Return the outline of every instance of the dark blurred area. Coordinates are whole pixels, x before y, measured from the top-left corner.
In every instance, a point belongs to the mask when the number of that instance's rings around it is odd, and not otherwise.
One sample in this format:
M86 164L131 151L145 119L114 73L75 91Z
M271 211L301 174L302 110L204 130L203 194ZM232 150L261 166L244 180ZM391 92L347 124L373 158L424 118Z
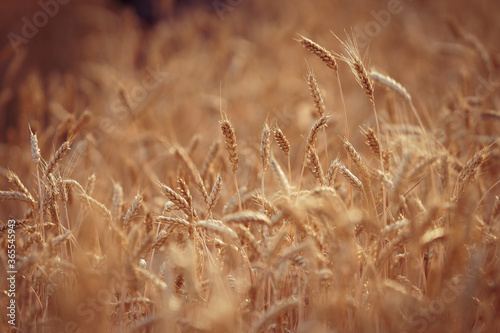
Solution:
M161 19L169 15L173 15L177 12L184 10L193 6L206 6L207 8L211 5L213 1L203 0L127 0L119 0L117 1L123 5L130 6L145 24L152 25L156 23Z
M185 0L181 1L169 0L92 0L86 1L72 0L28 0L23 2L5 1L0 2L0 35L4 37L0 46L0 82L2 86L0 90L0 122L2 126L0 133L0 142L11 143L17 141L16 130L21 122L27 122L27 119L20 119L20 109L28 109L33 116L30 120L36 130L38 127L45 128L49 123L49 116L47 111L48 87L45 79L55 73L79 74L80 64L88 59L88 53L83 42L93 35L97 35L116 22L116 17L136 16L139 22L137 29L146 33L161 20L175 20L175 17L190 9L203 7L208 9L209 2L200 0ZM20 86L38 96L36 105L23 101L19 92ZM99 54L93 53L92 58L99 59ZM39 87L45 94L35 92ZM72 80L66 76L66 80ZM69 83L60 82L64 85Z

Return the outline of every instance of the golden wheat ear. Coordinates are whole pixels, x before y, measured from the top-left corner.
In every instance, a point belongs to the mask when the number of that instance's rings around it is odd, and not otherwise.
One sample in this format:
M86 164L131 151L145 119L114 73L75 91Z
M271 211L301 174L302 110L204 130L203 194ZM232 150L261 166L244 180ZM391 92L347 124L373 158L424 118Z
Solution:
M347 35L346 41L342 41L338 36L334 34L334 35L341 44L347 54L335 54L336 57L341 60L348 64L358 83L361 87L371 102L374 103L374 88L363 60L362 60L356 38L351 36Z
M227 115L221 120L219 122L225 141L226 147L232 167L234 181L238 200L238 204L240 211L242 210L241 197L240 199L239 188L236 173L238 169L239 163L237 145L236 141L236 137L234 129L230 122L227 118Z

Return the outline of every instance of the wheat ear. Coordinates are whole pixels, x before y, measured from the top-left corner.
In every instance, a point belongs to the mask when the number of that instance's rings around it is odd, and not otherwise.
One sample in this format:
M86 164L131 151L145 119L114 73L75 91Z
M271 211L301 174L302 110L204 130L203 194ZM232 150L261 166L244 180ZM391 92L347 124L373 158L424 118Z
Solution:
M241 212L242 208L241 199L239 193L239 188L236 175L238 168L239 161L237 148L236 137L234 129L227 118L220 121L219 122L223 134L225 139L226 149L228 153L230 161L232 165L233 176L236 189L236 193L238 198L238 204Z
M363 90L371 103L377 130L377 136L380 137L380 128L374 98L374 89L369 77L368 73L360 56L356 38L347 37L347 41L343 42L336 36L343 46L348 56L341 56L341 59L347 63L355 76L356 80ZM382 184L383 196L383 225L385 226L387 222L386 203L386 188L384 183ZM381 170L385 175L385 171L382 150L380 150L379 154Z
M325 106L315 75L309 67L308 71L307 80L313 101L316 109L321 119L325 114ZM326 129L327 128L323 127L324 138L325 142L325 159L328 164L328 153L327 149L328 145L327 142Z
M52 173L57 165L62 159L69 150L70 148L71 142L69 141L65 141L54 154L48 164L45 170L44 176L45 180L48 176L48 175Z
M356 150L352 144L345 138L343 138L343 146L347 153L350 157L354 164L354 165L365 179L369 181L370 175L370 173L367 166L364 162L361 156Z
M314 159L314 157L310 155L313 150L315 150L315 145L317 138L319 132L321 128L327 124L328 116L323 116L315 121L312 127L306 140L306 151L304 160L299 181L298 191L300 191L301 182L305 168L311 158Z
M333 54L320 45L306 37L300 35L301 39L297 41L299 41L303 46L305 48L317 56L330 68L335 71L339 70L338 69L337 63L335 58Z
M142 205L143 198L142 195L138 194L139 195L136 195L133 202L123 219L123 226L124 228L128 226L131 222L133 218L137 215L138 211Z
M457 181L451 201L456 202L464 191L466 186L473 180L478 172L481 165L485 162L487 158L489 153L487 148L483 148L474 155L467 163L461 171L458 176Z
M392 78L388 76L372 70L369 74L370 78L396 92L407 101L423 132L425 133L425 128L423 122L418 113L413 103L412 97L404 87L398 82Z
M180 195L173 190L173 189L166 185L161 183L158 183L163 194L175 205L177 209L183 212L190 218L195 218L192 215L193 212L187 201Z
M209 216L212 209L214 208L218 201L220 197L222 186L222 182L223 180L221 175L220 172L218 173L210 194L208 198L207 207L207 216Z
M290 184L291 182L291 172L290 151L290 144L288 140L282 131L278 126L277 123L275 126L274 133L276 141L280 149L284 153L287 158L288 170L288 180Z

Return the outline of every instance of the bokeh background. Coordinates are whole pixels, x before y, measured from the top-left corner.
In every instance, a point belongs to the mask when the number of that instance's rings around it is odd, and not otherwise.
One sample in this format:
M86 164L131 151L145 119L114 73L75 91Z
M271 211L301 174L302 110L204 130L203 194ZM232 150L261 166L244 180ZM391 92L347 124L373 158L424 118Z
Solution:
M241 185L256 189L261 132L264 122L279 125L291 142L292 177L295 184L300 174L304 153L304 141L316 116L305 77L309 67L315 72L329 115L327 147L330 159L338 154L346 161L341 138L344 134L343 113L338 85L334 74L296 41L303 35L338 53L343 52L339 39L355 35L366 65L398 80L410 93L428 131L456 162L453 178L470 157L498 133L498 119L483 119L477 110L500 110L497 74L500 67L500 50L498 46L500 2L489 0L448 0L326 1L242 0L198 1L150 0L144 1L78 0L0 1L0 190L12 189L5 176L10 169L16 172L30 191L37 193L37 176L30 149L29 128L37 134L43 158L47 161L72 132L76 133L70 152L59 165L58 177L85 184L92 173L96 174L97 182L93 197L110 207L115 184L122 184L124 207L128 207L138 192L144 196L143 212L161 212L165 201L158 191L157 178L174 187L179 164L170 150L175 144L197 152L191 156L196 165L201 166L212 143L223 140L218 122L225 113L234 126L242 159L238 176ZM377 157L370 153L360 129L361 125L374 126L373 109L346 64L339 61L339 73L346 102L352 144L366 157L368 165L377 165ZM417 123L407 103L377 85L375 96L381 124L409 125ZM499 177L499 153L496 145L484 166L483 181L476 187L474 203ZM0 202L0 223L10 218L22 219L27 213L24 202ZM94 227L92 214L80 219L81 210L71 209L66 219ZM64 306L47 307L56 312L76 304L63 288L56 293ZM400 150L395 154L400 162L404 144L412 144L392 134L381 140L396 142ZM490 315L498 301L489 299L487 286L483 285L483 304ZM480 203L486 217L493 204L495 189ZM224 188L221 201L226 202L234 195L232 188ZM225 172L230 169L221 148L220 168ZM306 173L303 183L314 184L314 178ZM450 194L442 190L447 195L440 204L444 212ZM465 319L472 327L476 313ZM281 154L276 158L285 166L286 159ZM388 301L381 309L395 309ZM87 251L92 252L93 244L83 244ZM434 204L423 195L423 205ZM319 151L323 153L324 142L318 141ZM78 238L84 243L86 228ZM410 276L416 285L420 276ZM444 281L439 274L435 286ZM452 272L460 271L461 260ZM25 308L34 318L40 315ZM367 322L365 331L370 331L371 322ZM101 318L96 327L107 320ZM463 313L471 312L464 306Z

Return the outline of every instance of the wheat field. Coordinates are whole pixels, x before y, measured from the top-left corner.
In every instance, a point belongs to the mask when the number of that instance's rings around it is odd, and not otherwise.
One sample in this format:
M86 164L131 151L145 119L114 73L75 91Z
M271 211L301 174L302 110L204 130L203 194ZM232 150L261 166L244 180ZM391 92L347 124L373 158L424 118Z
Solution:
M314 1L154 1L149 22L142 20L132 6L103 0L85 2L49 0L1 3L0 30L5 37L0 50L0 207L2 332L500 332L500 131L500 93L499 2L487 1Z

